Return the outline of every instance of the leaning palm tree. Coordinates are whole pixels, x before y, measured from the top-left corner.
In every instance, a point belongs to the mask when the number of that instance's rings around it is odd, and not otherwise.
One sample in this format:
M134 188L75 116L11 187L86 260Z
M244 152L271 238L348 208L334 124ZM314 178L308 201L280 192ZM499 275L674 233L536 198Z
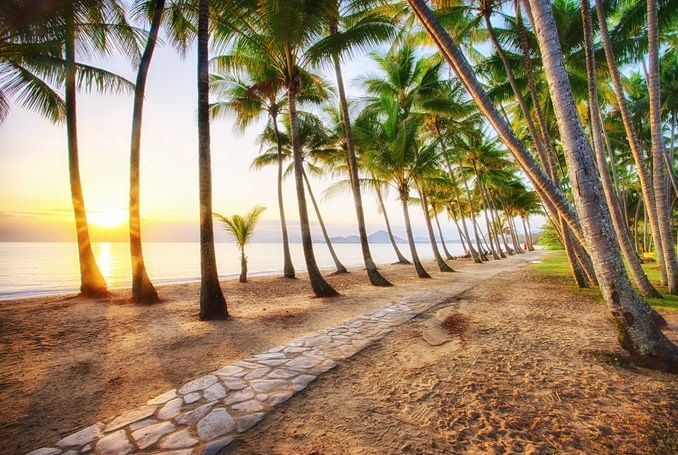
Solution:
M142 54L137 74L134 94L130 152L130 182L129 205L129 225L130 249L132 268L132 299L137 303L151 304L159 300L157 292L148 275L144 262L141 237L140 198L140 148L144 97L147 78L162 22L165 5L165 0L143 1L136 6L137 10L149 18L150 28L146 44Z
M329 297L339 295L323 277L318 267L314 253L305 195L303 173L303 159L299 135L299 123L298 106L299 98L302 94L303 80L316 78L307 69L310 62L309 50L327 28L330 6L327 0L289 0L283 1L245 0L231 0L232 8L245 7L249 8L249 14L242 14L236 11L232 16L240 33L234 39L233 54L242 56L240 61L234 60L231 64L235 70L245 57L250 63L255 64L259 61L276 69L284 82L287 98L287 113L291 127L291 139L293 154L294 172L304 257L312 288L317 296Z
M241 283L247 283L247 257L245 253L245 246L250 239L254 232L255 227L266 207L256 206L243 216L237 214L230 217L228 217L215 213L214 215L222 224L224 229L229 232L237 244L240 251L241 271L239 279Z
M329 56L334 67L339 97L339 105L346 148L347 161L358 225L359 236L364 264L371 283L376 286L388 286L392 285L378 271L371 254L368 242L363 209L358 166L350 118L348 102L345 91L341 66L341 58L351 54L355 50L371 46L392 36L395 30L390 19L380 14L375 13L374 9L381 4L381 0L376 1L352 0L336 0L331 2L332 12L328 26L328 37L315 45L313 49L318 58Z
M537 32L538 43L544 63L545 73L556 114L574 189L575 203L582 216L580 226L576 216L560 193L527 155L524 144L516 137L497 109L490 101L457 45L441 26L434 14L424 0L407 0L417 17L430 35L462 81L501 139L517 159L542 197L554 206L589 250L602 292L616 324L620 344L641 363L656 367L676 370L678 363L678 348L662 334L653 311L634 291L625 272L618 248L609 229L610 219L609 212L601 196L600 182L591 170L596 167L577 112L562 61L562 57L550 4L545 0L529 0Z

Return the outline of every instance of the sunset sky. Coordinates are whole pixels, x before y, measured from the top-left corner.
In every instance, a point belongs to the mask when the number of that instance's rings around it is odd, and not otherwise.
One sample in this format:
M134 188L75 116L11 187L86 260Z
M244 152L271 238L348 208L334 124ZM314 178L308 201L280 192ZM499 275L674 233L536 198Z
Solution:
M146 240L197 240L198 199L195 58L191 53L183 59L172 49L166 46L158 49L152 63L146 97L142 135L142 212ZM0 240L21 241L71 241L74 235L68 180L65 124L54 125L37 114L14 105L9 117L0 128L0 176ZM126 239L129 143L132 102L132 94L93 94L81 93L78 99L79 142L82 178L90 222L95 238L105 240ZM257 204L268 207L258 233L259 240L276 239L279 231L274 169L249 171L250 163L259 150L256 140L262 125L253 126L243 134L234 130L231 119L212 122L212 145L214 193L214 210L226 214L245 211ZM332 235L355 234L355 215L350 197L346 195L320 203ZM361 96L354 78L374 68L366 55L352 60L345 68L349 96ZM292 178L285 184L285 199L288 218L292 225L291 236L299 236L295 222L298 218ZM383 229L383 222L372 195L366 194L364 199L369 232ZM134 80L135 73L129 64L119 58L96 63ZM388 206L395 229L402 233L402 217L399 203L391 193ZM418 235L425 235L419 209L411 211ZM331 181L326 179L313 181L318 197ZM218 232L218 239L227 238Z

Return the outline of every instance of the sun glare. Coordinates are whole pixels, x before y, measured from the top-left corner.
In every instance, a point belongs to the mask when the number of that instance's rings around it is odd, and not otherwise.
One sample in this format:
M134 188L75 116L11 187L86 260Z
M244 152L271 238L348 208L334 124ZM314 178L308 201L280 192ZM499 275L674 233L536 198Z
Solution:
M113 228L118 227L124 224L126 220L124 215L120 212L112 211L103 211L99 212L93 212L88 214L88 218L91 223L96 226L102 228Z

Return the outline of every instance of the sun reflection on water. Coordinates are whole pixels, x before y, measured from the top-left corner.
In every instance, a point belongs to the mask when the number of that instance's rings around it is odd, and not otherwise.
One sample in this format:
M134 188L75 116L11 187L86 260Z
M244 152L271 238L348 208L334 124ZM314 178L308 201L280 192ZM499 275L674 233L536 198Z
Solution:
M111 244L107 242L103 242L98 245L98 249L96 257L96 260L101 272L106 280L109 280L112 275L114 263L113 256L111 249Z

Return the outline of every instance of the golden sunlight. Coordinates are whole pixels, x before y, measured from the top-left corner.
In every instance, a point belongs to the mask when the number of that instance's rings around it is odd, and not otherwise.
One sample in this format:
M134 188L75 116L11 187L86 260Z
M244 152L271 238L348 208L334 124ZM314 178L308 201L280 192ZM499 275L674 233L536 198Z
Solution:
M126 215L122 211L108 210L106 211L99 211L88 213L88 221L93 225L100 228L108 228L106 229L115 228L121 226L127 221Z

